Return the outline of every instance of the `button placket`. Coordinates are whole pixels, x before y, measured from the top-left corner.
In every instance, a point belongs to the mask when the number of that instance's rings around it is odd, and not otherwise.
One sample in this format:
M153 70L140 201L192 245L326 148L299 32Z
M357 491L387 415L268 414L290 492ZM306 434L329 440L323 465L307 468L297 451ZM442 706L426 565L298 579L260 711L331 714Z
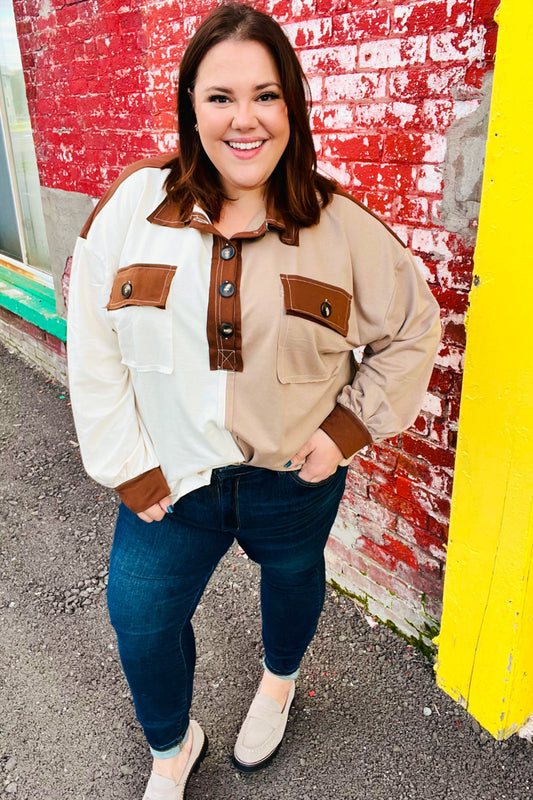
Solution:
M208 334L210 350L210 369L242 370L240 323L239 274L240 266L240 243L228 241L215 236L213 242L210 300L208 323Z
M233 337L234 333L234 327L232 322L225 320L224 317L231 309L231 317L233 320L234 312L234 305L232 301L230 309L224 307L229 304L222 304L222 314L223 318L217 327L218 332L222 339L227 341ZM219 293L223 299L228 299L232 298L235 292L234 284L229 280L224 280L219 287ZM225 262L231 262L236 255L236 251L233 245L227 243L220 249L220 257ZM223 272L225 271L223 266Z

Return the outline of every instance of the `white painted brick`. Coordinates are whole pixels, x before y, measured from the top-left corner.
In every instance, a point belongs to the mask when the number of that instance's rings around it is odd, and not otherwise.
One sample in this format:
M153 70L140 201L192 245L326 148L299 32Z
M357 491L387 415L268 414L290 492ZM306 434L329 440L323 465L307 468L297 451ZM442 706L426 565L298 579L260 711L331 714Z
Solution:
M354 101L366 99L384 98L387 92L386 75L382 73L355 73L357 74L331 76L326 78L324 84L326 99L331 102L340 101Z
M313 118L315 126L319 122L325 129L340 130L347 128L352 129L355 122L353 109L350 105L344 104L336 104L338 105L324 106L319 108L313 107Z
M435 395L427 392L424 398L422 406L422 410L432 414L438 417L442 416L444 408L443 400Z
M427 282L433 282L433 276L431 271L425 263L423 259L415 254L414 259L416 264L422 275Z
M341 185L345 186L354 183L352 177L348 172L346 162L341 162L337 164L334 164L328 161L324 161L318 160L318 170L324 175L336 181Z
M411 122L414 118L417 112L418 108L415 104L409 103L398 102L394 102L391 107L393 114L400 120L404 123L407 122Z
M320 102L323 92L323 78L314 76L316 77L309 78L308 81L311 93L313 103Z
M391 228L398 237L403 242L407 245L409 242L410 230L408 226L402 225L395 223L390 224Z
M362 104L357 105L354 112L354 122L358 125L364 127L372 127L379 126L382 122L387 113L388 107L386 103L378 103Z
M454 256L448 246L450 235L448 232L431 229L414 229L412 236L412 249L430 254L442 260L449 260Z
M315 13L315 5L314 0L292 0L291 8L292 12L292 18L297 18L302 16L308 13Z
M425 162L429 162L440 163L444 162L446 151L446 139L444 135L436 134L425 134L424 139L428 148L424 156Z
M361 69L384 69L405 66L425 62L426 56L428 36L417 36L407 39L385 39L361 43L359 54L359 65Z
M354 526L349 524L338 516L335 522L330 535L343 545L349 549L351 549L355 546L356 542L359 537L359 534Z
M437 355L435 362L436 365L445 369L450 369L456 372L462 372L463 368L464 352L462 348L454 347L450 345L442 345Z
M294 47L304 47L322 44L331 36L332 30L332 19L329 17L321 19L311 19L304 22L292 23L286 24L282 26L285 33Z
M303 70L307 75L323 69L322 64L327 63L335 65L328 69L330 73L334 70L342 72L349 72L354 70L356 65L357 51L355 46L352 45L348 46L343 46L301 51L299 55Z
M429 53L431 59L438 62L451 61L461 61L465 60L469 62L483 58L484 52L484 39L485 29L481 26L468 31L462 38L458 36L457 32L442 32L431 37Z

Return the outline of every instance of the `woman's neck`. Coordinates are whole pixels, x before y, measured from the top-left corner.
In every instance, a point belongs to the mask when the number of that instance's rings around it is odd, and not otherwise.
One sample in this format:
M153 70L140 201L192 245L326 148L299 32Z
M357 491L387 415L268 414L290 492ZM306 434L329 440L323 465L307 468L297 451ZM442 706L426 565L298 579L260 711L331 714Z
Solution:
M264 196L255 196L257 197L244 196L235 200L226 201L223 206L219 219L216 223L216 226L221 233L229 239L235 234L246 230L249 225L261 212L265 212L266 206Z

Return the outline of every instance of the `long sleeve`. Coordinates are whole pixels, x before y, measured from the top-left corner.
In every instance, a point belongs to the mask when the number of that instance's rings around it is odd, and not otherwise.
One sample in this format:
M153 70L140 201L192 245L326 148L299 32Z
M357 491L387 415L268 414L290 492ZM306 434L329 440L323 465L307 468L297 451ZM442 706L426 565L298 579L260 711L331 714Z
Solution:
M390 288L379 327L380 335L366 344L362 361L351 385L347 385L338 395L337 405L321 426L336 442L347 459L366 444L389 438L408 428L418 415L429 380L440 337L439 308L408 250L403 249L392 271L392 279L381 283Z
M161 472L154 448L137 412L129 371L122 362L117 336L110 323L106 309L111 283L109 270L85 239L79 238L74 253L69 299L68 328L68 346L69 380L73 411L83 463L89 475L103 485L117 489L125 503L135 512L143 510L169 493L168 485Z

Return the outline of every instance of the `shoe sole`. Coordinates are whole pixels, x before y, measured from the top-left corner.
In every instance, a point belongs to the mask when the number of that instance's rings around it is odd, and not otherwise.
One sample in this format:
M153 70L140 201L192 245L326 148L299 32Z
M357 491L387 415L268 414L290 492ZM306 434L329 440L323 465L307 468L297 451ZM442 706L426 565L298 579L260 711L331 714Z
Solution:
M241 772L250 774L260 770L265 767L268 766L277 754L282 744L282 740L273 751L263 760L250 765L239 761L233 754L232 758L233 766Z

